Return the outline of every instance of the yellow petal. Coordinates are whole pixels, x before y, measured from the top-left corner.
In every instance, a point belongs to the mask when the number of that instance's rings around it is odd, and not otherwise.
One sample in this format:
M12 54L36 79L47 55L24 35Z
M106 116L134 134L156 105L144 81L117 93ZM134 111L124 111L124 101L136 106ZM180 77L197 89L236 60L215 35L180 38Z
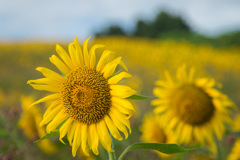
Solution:
M103 73L105 78L107 78L113 74L116 68L121 61L121 57L117 57L117 58L110 62L111 63L106 64L102 71L102 73Z
M69 130L69 129L71 126L73 120L70 118L61 126L60 130L59 128L60 136L59 134L59 139L64 145L65 143L62 139L67 133Z
M66 75L70 73L70 70L69 69L57 56L53 55L49 58L51 62L52 63L61 71L66 74Z
M56 46L56 50L58 54L62 59L64 62L68 67L69 68L72 70L74 70L74 67L72 62L69 56L65 50L59 45L57 44Z
M110 92L112 96L115 96L121 98L126 98L131 96L137 92L135 91L129 87L124 85L110 85L110 90L111 88Z
M167 81L171 87L174 86L174 83L168 71L165 71L164 73Z
M74 43L70 43L68 46L69 53L73 64L74 67L75 65L75 68L78 68L78 64L77 59L76 51L74 47Z
M50 79L57 80L55 81L63 82L64 80L64 78L62 76L55 72L47 68L43 67L37 67L36 70L40 72L46 77Z
M100 141L103 147L109 152L113 152L113 149L111 147L111 138L107 129L106 125L104 121L99 121L101 122L97 123L97 129Z
M128 69L123 61L122 60L119 64L127 71L128 71Z
M53 86L61 86L62 84L62 82L56 81L52 79L46 78L41 78L39 79L34 80L30 80L26 83L31 84L31 83L38 84L43 84Z
M81 131L81 145L83 152L86 156L90 156L89 151L88 153L87 142L87 137L88 139L87 135L88 131L87 133L87 125L86 124L82 124Z
M89 124L88 135L88 144L92 150L95 155L98 155L99 154L98 147L99 140L98 133L96 127L96 125L95 124L91 124L90 126Z
M89 54L90 58L90 66L88 67L93 68L94 68L96 61L95 51L97 48L101 48L106 46L99 44L97 44L93 46L90 50L90 56Z
M116 118L121 122L128 127L130 134L131 132L131 130L130 123L127 117L125 117L127 116L123 114L114 108L110 108L110 112L114 115L115 115Z
M109 55L113 53L112 51L106 50L105 50L100 58L100 59L97 65L96 70L100 72L101 72L105 65L109 57Z
M77 122L76 127L74 135L74 138L72 146L72 154L74 158L76 156L76 152L78 149L80 145L81 141L81 125L82 124L78 123Z
M117 83L124 78L127 78L132 77L129 73L125 72L122 72L112 77L108 80L108 84L116 84Z
M117 104L114 104L111 106L115 108L122 113L130 115L127 117L130 118L132 116L133 112L132 110L125 108Z
M54 93L56 94L52 94L44 97L36 101L29 106L30 107L37 104L48 101L52 101L58 99L60 95L58 94L60 93Z
M124 124L118 120L112 112L110 112L109 115L111 118L114 124L120 131L124 133L125 137L126 140L128 137L128 132Z
M87 48L88 42L91 37L88 38L88 39L84 41L83 46L84 60L86 68L87 66L88 68L90 64L90 60L88 52L88 46Z
M62 108L59 104L57 107L56 105L53 109L49 108L48 108L43 117L43 119L40 124L40 127L46 124L52 120L57 114L58 113L62 110Z
M65 120L69 117L68 116L65 112L66 111L62 110L54 117L54 119L48 124L46 129L47 133L50 133L51 131L55 131L56 127L58 127L58 125L59 125Z
M34 89L38 90L42 90L52 92L60 92L60 86L50 85L42 85L34 84L30 84Z
M74 121L73 122L71 126L67 135L67 139L68 139L70 145L72 146L72 143L74 135L76 129L77 123L78 122Z
M79 44L79 42L77 38L77 36L75 36L74 44L76 51L76 58L78 65L79 66L84 67L83 55L82 52L81 48Z
M128 100L116 97L112 97L111 99L113 104L117 104L123 107L131 110L135 112L135 110L133 106Z
M106 124L110 132L114 138L120 141L123 139L115 125L113 123L111 119L106 115L104 118Z

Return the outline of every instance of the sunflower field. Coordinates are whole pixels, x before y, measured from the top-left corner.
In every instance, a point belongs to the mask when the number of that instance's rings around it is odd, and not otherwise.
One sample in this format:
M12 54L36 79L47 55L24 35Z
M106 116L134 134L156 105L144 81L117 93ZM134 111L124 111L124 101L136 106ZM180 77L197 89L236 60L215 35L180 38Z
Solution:
M209 44L194 44L184 41L138 38L123 36L94 37L89 40L88 47L84 50L83 41L79 42L86 58L86 50L90 49L95 44L105 45L96 49L96 62L100 59L105 50L113 51L106 60L107 64L119 60L115 57L121 57L123 64L119 61L119 65L114 68L118 74L119 80L113 79L117 75L112 73L107 77L107 71L103 71L108 83L114 81L119 81L130 88L124 95L126 104L131 103L134 109L122 107L119 111L125 118L122 125L115 125L118 127L108 127L117 123L105 120L107 128L106 136L113 132L111 139L114 144L115 157L119 157L128 146L140 142L177 144L187 150L182 152L169 154L163 150L158 151L154 150L138 149L129 152L122 158L128 160L137 159L141 160L150 159L195 160L218 160L236 160L240 158L240 112L239 108L240 104L240 47L215 47ZM43 116L46 110L52 115L54 111L47 107L53 105L48 101L30 106L31 104L49 94L49 92L36 90L31 87L33 80L42 78L42 74L34 69L41 67L45 67L58 73L63 73L51 63L53 59L52 54L56 55L56 43L30 42L21 42L17 43L0 43L0 50L0 147L0 159L9 160L56 159L60 160L71 159L109 159L108 152L112 152L110 143L110 150L105 142L108 139L99 137L94 145L95 140L89 140L87 134L83 139L80 135L81 144L89 147L80 147L74 142L68 141L71 130L67 124L76 123L66 119L62 125L62 130L53 126L46 125L51 119L40 127L40 123L49 115ZM56 130L61 131L57 134L41 141L37 141L48 133ZM121 88L110 88L112 96L120 97ZM60 44L67 53L72 52L69 42ZM146 99L129 98L128 93L144 96ZM96 135L102 127L91 129ZM92 99L92 95L84 95L86 100ZM106 117L114 119L111 115L112 112L108 112ZM90 69L95 67L92 63L95 59L90 61ZM84 92L88 92L86 88L76 88ZM111 108L111 103L103 102ZM84 75L85 70L77 72ZM72 149L76 149L74 157ZM90 74L88 69L85 73ZM130 116L126 119L125 114ZM131 124L128 126L128 119ZM92 127L85 125L89 129ZM59 111L56 110L55 116ZM76 112L72 111L71 115ZM60 122L55 124L58 126ZM59 120L64 118L55 119Z

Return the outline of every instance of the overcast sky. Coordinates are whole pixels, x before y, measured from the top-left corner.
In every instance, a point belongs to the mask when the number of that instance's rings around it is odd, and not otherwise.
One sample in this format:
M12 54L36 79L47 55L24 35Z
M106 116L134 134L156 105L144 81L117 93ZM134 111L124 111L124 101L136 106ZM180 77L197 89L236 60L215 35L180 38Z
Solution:
M183 17L194 30L200 33L208 35L216 35L225 32L235 30L240 30L240 0L117 0L37 0L0 0L0 41L9 40L27 40L31 39L40 40L52 40L57 39L72 40L76 34L80 39L84 39L89 36L92 36L95 32L100 31L111 24L117 24L129 31L133 30L138 19L151 20L159 11L164 10Z

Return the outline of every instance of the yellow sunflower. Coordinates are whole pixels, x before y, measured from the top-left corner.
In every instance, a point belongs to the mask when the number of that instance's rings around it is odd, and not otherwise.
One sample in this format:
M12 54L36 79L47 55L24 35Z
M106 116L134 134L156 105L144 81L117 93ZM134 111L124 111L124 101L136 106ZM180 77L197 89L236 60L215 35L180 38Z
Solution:
M45 128L43 127L39 127L39 125L42 120L42 114L37 106L33 106L32 108L28 109L28 108L34 101L34 99L30 96L22 96L21 100L22 112L21 117L18 123L18 124L23 130L25 134L30 140L34 141L38 139L46 134ZM50 141L50 140L46 139L39 142L37 142L37 144L40 148L42 150L47 154L51 154L56 152L57 150L56 146Z
M70 145L72 146L72 155L75 156L79 147L81 147L85 155L89 155L88 149L92 150L94 154L98 155L99 153L98 149L99 141L108 152L114 152L111 146L111 135L118 140L122 140L123 139L119 131L123 132L126 139L128 136L128 129L131 134L130 124L128 117L130 117L134 111L134 109L132 105L126 98L136 93L134 90L127 86L118 84L121 79L131 77L131 75L124 71L117 74L114 73L117 66L121 65L126 71L127 69L120 56L110 61L109 57L113 52L105 49L97 64L96 63L95 49L105 47L99 44L93 45L89 52L87 45L90 38L87 39L83 44L83 50L82 50L76 37L73 43L70 43L68 47L69 55L67 53L61 46L56 45L56 50L61 59L54 55L50 57L50 61L61 71L63 75L61 75L45 67L38 67L36 70L40 71L45 77L37 80L29 80L28 83L35 89L48 91L53 93L31 104L34 105L41 102L50 101L52 102L44 114L43 119L40 125L48 124L46 129L48 134L61 124L63 125L59 128L60 134L59 140L63 142L62 138L66 135Z
M162 125L163 118L162 120L161 117L157 115L148 114L144 117L142 126L140 128L141 133L142 131L141 139L143 142L152 143L176 143L176 137L174 133L170 130ZM158 151L154 151L159 155L157 156L166 158L170 156L169 154L165 154Z
M228 157L227 160L239 160L240 158L240 138L238 138L234 144L234 145L231 152Z
M156 83L157 87L153 91L155 96L159 98L152 101L152 105L156 106L154 112L161 115L165 123L166 127L173 129L176 135L178 135L178 142L182 144L188 144L191 142L197 142L203 145L208 144L210 150L215 153L217 152L215 143L214 142L214 135L216 135L217 139L221 139L225 131L225 124L231 123L231 118L229 117L230 109L234 106L231 100L227 96L223 94L219 91L214 88L216 84L214 79L208 78L194 78L194 68L190 68L189 75L186 70L186 65L182 65L182 66L178 68L176 76L177 78L177 82L174 82L170 75L167 71L165 72L166 80L158 80Z

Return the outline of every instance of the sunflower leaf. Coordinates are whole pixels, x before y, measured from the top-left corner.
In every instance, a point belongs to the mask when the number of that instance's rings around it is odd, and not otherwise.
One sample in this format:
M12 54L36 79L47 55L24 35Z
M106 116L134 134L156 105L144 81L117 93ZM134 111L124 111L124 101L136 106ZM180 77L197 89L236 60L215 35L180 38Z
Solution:
M126 98L128 99L132 99L139 100L152 99L155 97L150 97L139 95L133 94L135 95L133 95L129 97Z
M50 131L52 132L48 133L41 138L33 142L36 143L42 140L51 138L56 136L59 135L59 131L54 132Z
M194 149L195 148L190 149L186 149L176 144L172 144L158 143L135 143L135 144L128 146L122 153L118 159L118 160L122 160L123 156L129 151L135 149L150 149L159 151L163 153L168 154L178 153L190 151Z
M54 132L50 131L52 132L48 133L41 138L35 141L34 142L34 143L38 142L42 140L51 138L60 134L59 131ZM67 121L67 119L65 120L60 124L56 127L56 130L59 130L63 124Z

